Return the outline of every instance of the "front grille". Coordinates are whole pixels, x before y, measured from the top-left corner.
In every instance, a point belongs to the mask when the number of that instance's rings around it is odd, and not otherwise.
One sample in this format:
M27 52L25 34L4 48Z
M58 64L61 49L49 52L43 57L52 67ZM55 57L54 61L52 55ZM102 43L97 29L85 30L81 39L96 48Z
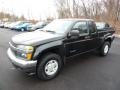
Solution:
M16 44L12 42L9 42L10 47L14 54L16 54L17 51Z
M16 46L18 45L12 42L9 42L10 48L16 57L20 58L20 54L19 49L18 50Z
M18 45L13 42L13 41L9 42L15 47Z

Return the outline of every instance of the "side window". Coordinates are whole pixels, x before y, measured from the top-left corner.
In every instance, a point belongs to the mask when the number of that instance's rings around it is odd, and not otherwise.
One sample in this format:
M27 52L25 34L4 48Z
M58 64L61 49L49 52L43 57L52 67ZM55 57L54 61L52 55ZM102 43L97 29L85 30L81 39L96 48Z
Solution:
M96 24L93 22L89 22L89 29L91 33L96 33Z
M79 30L80 34L84 35L89 34L89 32L88 27L86 22L78 22L73 26L72 30L77 30L75 29Z

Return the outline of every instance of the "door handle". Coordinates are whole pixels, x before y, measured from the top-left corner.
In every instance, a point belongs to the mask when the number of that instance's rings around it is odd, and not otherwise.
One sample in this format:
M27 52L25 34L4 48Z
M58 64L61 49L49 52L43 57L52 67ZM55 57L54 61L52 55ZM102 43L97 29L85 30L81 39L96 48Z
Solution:
M91 36L86 36L85 39L89 39L90 37Z

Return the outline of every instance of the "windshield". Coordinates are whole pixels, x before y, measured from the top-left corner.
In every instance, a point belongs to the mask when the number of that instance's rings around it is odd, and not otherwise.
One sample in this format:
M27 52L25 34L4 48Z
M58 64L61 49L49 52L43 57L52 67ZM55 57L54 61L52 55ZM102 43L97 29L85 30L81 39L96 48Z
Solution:
M43 28L43 32L44 30L47 31L51 31L57 33L61 33L61 34L66 32L71 25L72 25L73 21L67 20L55 20L53 21L49 24Z
M103 29L105 26L105 24L103 23L96 23L97 30L98 29Z
M23 23L25 22L21 22L17 24L15 25L17 26L25 24Z

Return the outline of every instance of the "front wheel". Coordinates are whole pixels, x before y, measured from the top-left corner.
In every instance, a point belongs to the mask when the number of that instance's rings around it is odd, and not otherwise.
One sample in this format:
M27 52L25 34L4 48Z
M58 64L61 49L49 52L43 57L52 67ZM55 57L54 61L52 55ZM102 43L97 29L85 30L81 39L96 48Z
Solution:
M102 56L106 56L108 54L110 47L110 43L109 42L105 42L101 48L100 49L100 55Z
M60 71L63 65L61 57L58 55L53 53L49 53L45 55L44 55L42 59L38 62L37 71L37 75L39 79L44 80L48 80L52 79L56 77Z

